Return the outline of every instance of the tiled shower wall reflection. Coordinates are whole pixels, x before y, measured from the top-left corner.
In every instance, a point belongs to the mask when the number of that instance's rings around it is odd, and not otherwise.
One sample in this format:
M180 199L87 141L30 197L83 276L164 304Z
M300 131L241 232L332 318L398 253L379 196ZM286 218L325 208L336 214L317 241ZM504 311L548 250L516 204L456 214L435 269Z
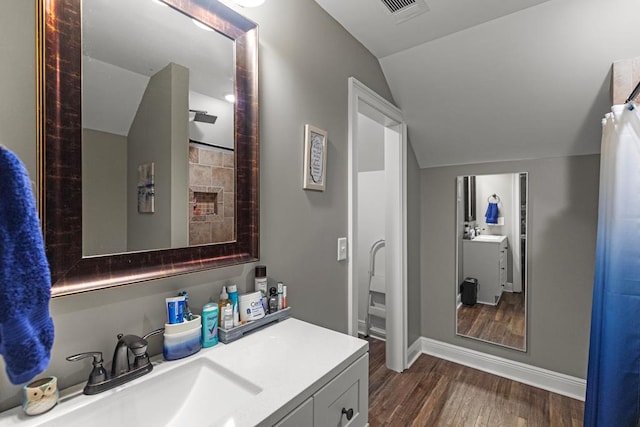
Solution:
M189 179L190 183L189 206L190 212L189 219L189 244L194 245L234 241L234 211L234 168L235 162L234 153L229 151L190 144L189 153Z

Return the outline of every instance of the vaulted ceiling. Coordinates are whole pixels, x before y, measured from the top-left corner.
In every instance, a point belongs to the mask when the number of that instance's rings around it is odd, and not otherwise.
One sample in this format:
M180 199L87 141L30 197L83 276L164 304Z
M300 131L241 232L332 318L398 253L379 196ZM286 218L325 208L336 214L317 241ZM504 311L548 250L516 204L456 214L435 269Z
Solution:
M399 24L381 0L315 0L321 6L378 58L396 103L403 111L409 130L409 137L420 167L425 167L599 153L600 143L600 118L608 110L610 69L612 61L640 55L640 28L633 17L640 16L640 3L636 0L426 0L427 10ZM422 0L390 0L395 3L412 2Z
M316 0L317 3L331 15L376 56L382 58L407 49L495 19L550 0L519 0L513 1L493 0L410 0L373 0ZM393 13L387 4L396 6L397 11Z

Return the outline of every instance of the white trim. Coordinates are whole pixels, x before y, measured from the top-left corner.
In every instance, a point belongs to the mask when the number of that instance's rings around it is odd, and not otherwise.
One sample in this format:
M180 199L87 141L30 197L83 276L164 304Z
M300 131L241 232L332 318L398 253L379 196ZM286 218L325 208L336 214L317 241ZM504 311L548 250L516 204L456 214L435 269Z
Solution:
M386 342L386 330L378 327L372 326L370 329L370 337L381 340ZM358 319L358 334L361 335L366 336L366 321Z
M355 226L357 215L357 184L358 162L356 145L358 141L357 128L358 114L362 113L385 127L385 145L387 140L396 140L396 148L392 157L397 163L394 168L400 190L394 205L396 223L392 231L393 235L387 235L388 253L392 251L395 242L395 250L398 254L397 260L387 283L391 283L395 288L386 290L388 312L386 328L387 332L386 364L389 369L400 372L407 368L407 214L406 185L407 129L400 110L353 77L348 80L348 253L348 333L355 336L358 329L358 318L357 270L355 259L357 252L357 230Z
M513 293L514 285L512 282L506 282L504 288L503 287L503 292L506 292ZM515 271L514 273L516 273ZM519 271L518 272L519 274Z
M427 354L496 375L579 400L584 401L586 393L586 380L534 366L491 355L462 347L427 338L422 337L415 341L421 343L421 352Z
M513 220L511 226L511 241L508 242L508 245L511 250L506 252L512 254L511 262L512 282L510 285L510 290L522 290L522 279L521 250L520 246L521 224L522 219L521 210L520 173L514 173L512 177L512 204L511 208L515 214L513 216ZM507 260L507 264L509 265L509 260Z
M423 352L423 347L422 338L419 338L414 341L414 343L409 347L408 352L408 368L410 368L415 362L418 358Z

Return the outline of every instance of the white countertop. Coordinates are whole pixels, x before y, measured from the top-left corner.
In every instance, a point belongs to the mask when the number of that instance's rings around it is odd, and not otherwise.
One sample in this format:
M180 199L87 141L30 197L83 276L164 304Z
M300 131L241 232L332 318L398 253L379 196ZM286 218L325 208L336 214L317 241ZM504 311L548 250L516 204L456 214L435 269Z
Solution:
M491 235L481 234L472 239L464 239L464 242L475 243L502 243L508 237L505 235Z
M328 381L368 351L368 345L366 341L291 318L262 329L227 345L220 343L184 359L173 361L155 360L152 372L121 387L93 396L81 395L82 384L63 391L58 405L46 414L32 417L25 416L20 406L0 414L0 426L18 425L25 426L45 425L56 417L56 413L67 412L81 408L96 399L106 399L110 395L128 386L176 368L196 358L208 358L239 375L250 380L263 390L246 401L246 407L229 415L224 425L239 427L243 426L272 425L312 395L315 389Z

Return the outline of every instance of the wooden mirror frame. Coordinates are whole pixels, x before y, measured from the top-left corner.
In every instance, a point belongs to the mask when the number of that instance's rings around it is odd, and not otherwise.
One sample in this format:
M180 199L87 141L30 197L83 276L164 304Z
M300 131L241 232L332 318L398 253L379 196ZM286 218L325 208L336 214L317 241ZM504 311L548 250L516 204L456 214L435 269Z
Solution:
M39 204L52 280L52 297L60 296L140 282L226 266L257 261L259 256L259 129L258 82L258 28L256 24L215 0L161 0L175 9L199 20L235 41L235 101L236 199L236 242L90 257L82 257L82 174L81 67L82 57L81 0L39 0L37 14L37 69Z

